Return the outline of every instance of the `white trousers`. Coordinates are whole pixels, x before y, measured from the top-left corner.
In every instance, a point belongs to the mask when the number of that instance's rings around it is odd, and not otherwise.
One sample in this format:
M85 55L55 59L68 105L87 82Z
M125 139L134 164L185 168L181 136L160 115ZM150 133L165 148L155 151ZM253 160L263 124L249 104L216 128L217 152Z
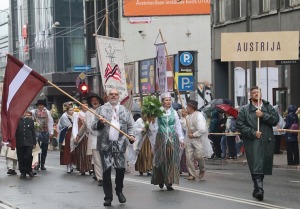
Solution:
M7 169L17 170L17 160L9 159L11 158L6 158Z
M200 141L200 139L195 138L193 139L186 139L186 145L185 149L186 157L186 161L188 169L189 172L192 176L197 177L195 165L194 161L197 160L199 167L199 174L203 173L205 170L204 162L204 158L202 156L202 145Z
M92 163L94 166L94 172L96 177L98 181L101 180L103 180L103 172L102 163L100 155L100 152L96 149L92 149Z

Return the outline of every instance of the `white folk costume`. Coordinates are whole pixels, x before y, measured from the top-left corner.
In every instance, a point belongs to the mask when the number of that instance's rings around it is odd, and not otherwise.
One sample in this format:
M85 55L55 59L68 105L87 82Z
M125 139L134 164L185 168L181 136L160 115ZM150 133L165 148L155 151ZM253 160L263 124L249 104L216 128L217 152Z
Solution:
M149 143L154 141L155 140L150 140L153 136L149 130L145 132L144 131L145 124L142 118L139 118L135 123L135 138L136 140L134 144L129 145L128 150L128 161L133 164L135 164L135 170L140 172L141 176L144 173L148 172L152 169L153 159L153 150L154 144Z
M94 114L88 111L87 110L85 117L84 123L81 127L77 135L81 138L82 137L86 134L88 134L87 151L87 155L92 155L92 163L94 166L94 172L96 177L98 181L103 180L103 174L102 163L99 151L97 149L97 138L99 134L100 133L96 130L93 130L92 127L93 122L95 117ZM100 108L99 106L98 110Z
M183 127L186 131L185 149L187 166L189 172L193 177L197 177L202 178L205 171L204 161L204 157L211 157L213 151L208 138L208 130L205 118L202 113L198 111L195 111L191 114L186 116L186 120L183 118L181 120ZM199 169L199 175L196 174L195 164L195 160L198 161ZM187 120L189 128L191 134L193 134L193 138L191 140L188 135L188 131L186 123Z

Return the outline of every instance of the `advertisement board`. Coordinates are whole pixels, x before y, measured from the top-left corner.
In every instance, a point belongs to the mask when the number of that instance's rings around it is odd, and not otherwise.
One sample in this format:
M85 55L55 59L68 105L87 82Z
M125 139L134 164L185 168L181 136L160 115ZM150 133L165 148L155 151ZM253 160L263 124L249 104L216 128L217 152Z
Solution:
M128 17L145 16L157 16L178 15L197 15L210 14L210 0L123 0L123 15Z
M140 87L140 93L155 93L155 72L154 59L149 59L147 60L139 61L139 69Z

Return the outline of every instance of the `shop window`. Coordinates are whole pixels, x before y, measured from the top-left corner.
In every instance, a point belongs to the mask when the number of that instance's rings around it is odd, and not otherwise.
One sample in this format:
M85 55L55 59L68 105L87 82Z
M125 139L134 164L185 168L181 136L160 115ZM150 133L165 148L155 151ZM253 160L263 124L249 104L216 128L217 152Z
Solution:
M289 5L292 6L299 6L300 4L300 0L289 0Z

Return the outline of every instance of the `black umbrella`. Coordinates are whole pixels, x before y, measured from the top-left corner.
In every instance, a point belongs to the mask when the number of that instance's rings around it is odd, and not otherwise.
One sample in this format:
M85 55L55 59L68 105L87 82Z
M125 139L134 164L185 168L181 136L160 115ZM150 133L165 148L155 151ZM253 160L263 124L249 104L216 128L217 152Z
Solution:
M182 109L182 105L178 103L172 102L172 106L175 110Z
M227 99L220 98L218 99L213 99L210 103L209 101L209 105L213 106L223 104L227 104L233 106L233 104L231 100Z

